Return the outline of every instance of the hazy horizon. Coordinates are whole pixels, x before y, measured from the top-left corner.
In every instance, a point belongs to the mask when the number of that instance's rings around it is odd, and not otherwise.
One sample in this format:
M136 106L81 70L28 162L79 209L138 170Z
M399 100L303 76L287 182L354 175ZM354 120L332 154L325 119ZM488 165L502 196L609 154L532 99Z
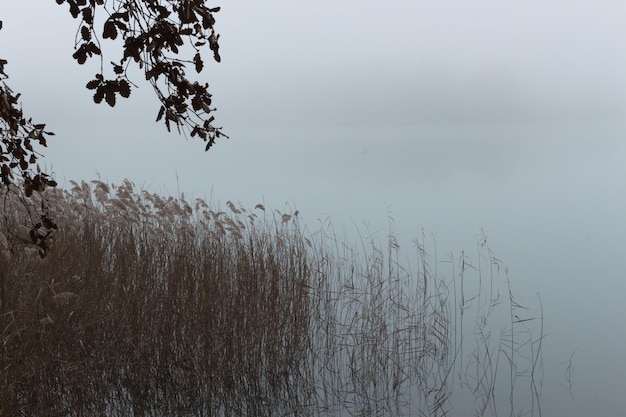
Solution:
M22 0L12 2L0 32L1 58L7 59L8 86L21 93L25 114L54 131L41 165L51 169L62 187L73 180L101 179L118 184L124 177L151 191L206 198L223 206L228 199L250 208L261 201L273 209L296 208L311 226L327 216L339 230L354 231L354 225L366 224L381 238L388 234L390 216L404 248L410 252L412 239L435 235L440 255L473 253L477 236L483 229L495 253L508 268L512 287L521 302L534 303L539 292L543 303L546 326L543 403L543 416L621 415L626 408L624 316L625 273L620 262L626 252L626 139L626 55L623 51L625 3L615 0L505 3L492 0L436 2L393 0L383 5L368 1L325 1L302 5L286 1L225 3L216 15L222 63L208 63L201 77L210 83L217 111L215 120L232 139L222 139L206 154L202 142L167 133L163 125L154 123L158 107L150 87L137 75L138 90L112 109L94 104L85 84L99 68L96 60L81 67L71 59L76 24L63 5ZM574 354L574 400L566 388L564 363Z

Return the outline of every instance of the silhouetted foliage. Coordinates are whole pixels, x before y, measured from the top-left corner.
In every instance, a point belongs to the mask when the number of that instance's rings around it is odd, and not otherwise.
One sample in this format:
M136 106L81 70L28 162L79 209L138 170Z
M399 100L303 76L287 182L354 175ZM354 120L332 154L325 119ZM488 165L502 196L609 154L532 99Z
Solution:
M208 45L216 61L220 62L218 35L214 29L215 20L213 14L219 11L220 7L208 8L205 0L137 0L131 1L109 0L55 0L59 4L68 3L71 15L76 19L80 19L76 47L73 57L81 65L97 54L101 62L101 70L85 87L95 91L93 98L97 104L104 100L111 106L115 106L117 94L125 98L130 96L133 83L128 77L128 67L133 61L144 72L146 80L152 85L161 104L157 114L157 121L163 120L169 132L173 123L181 133L190 132L191 136L198 136L207 142L206 151L213 145L217 137L224 136L220 129L211 125L214 120L211 95L208 91L208 84L189 80L185 72L186 64L191 63L198 74L204 69L201 47ZM115 40L119 37L123 43L123 51L120 60L110 62L113 78L105 78L104 63L98 33L105 39ZM101 32L96 26L97 14L102 9L109 15L104 21ZM192 56L188 59L178 58L179 52L186 46Z
M20 94L12 91L5 82L8 77L5 71L6 60L0 58L0 178L2 185L26 198L32 197L34 193L41 193L49 186L56 186L56 182L51 179L48 174L42 172L37 164L37 160L40 155L33 149L33 144L37 143L42 146L47 146L46 135L54 134L45 130L45 124L33 122L31 118L26 119L19 103ZM40 256L44 257L49 249L48 238L57 227L50 217L45 203L45 199L41 199L41 205L34 216L29 209L29 217L30 223L28 237L23 235L22 239L30 239L31 243L38 247ZM15 174L19 174L19 188L15 183ZM19 237L14 232L7 230L9 236ZM6 210L4 216L6 225Z
M152 86L160 103L155 121L163 120L168 132L174 124L179 133L197 136L206 142L205 150L209 149L218 137L225 136L218 127L213 126L212 102L207 83L189 80L186 73L186 64L192 64L198 74L205 68L200 48L207 45L218 63L221 59L219 53L219 34L215 34L213 14L219 11L219 7L209 8L204 0L54 0L60 5L66 3L73 18L79 20L73 57L81 65L94 56L100 58L100 72L85 86L94 92L94 103L104 102L115 107L118 95L127 99L136 85L129 79L128 70L131 63L135 63ZM8 78L4 68L7 61L0 58L0 177L2 184L25 197L30 197L34 192L42 194L45 189L57 184L36 165L39 154L33 147L33 142L46 147L46 135L54 134L45 130L45 124L36 123L24 116L19 101L20 94L12 91L4 82ZM37 216L31 216L30 241L39 248L42 258L48 250L48 238L56 226L48 214L43 197ZM112 71L109 78L105 73L105 61L100 38L123 43L122 56L110 63ZM179 58L179 52L189 52L189 58Z

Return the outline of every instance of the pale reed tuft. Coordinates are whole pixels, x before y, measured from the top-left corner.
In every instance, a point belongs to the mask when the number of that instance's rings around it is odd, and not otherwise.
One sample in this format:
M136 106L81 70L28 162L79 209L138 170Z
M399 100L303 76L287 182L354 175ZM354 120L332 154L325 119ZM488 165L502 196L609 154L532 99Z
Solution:
M136 415L233 416L446 415L455 406L455 389L477 409L465 414L493 417L502 400L525 410L527 416L538 415L543 330L526 326L542 321L512 298L510 288L496 289L506 271L482 239L474 265L464 256L450 265L448 277L437 258L429 256L423 243L416 240L408 267L401 263L400 241L393 236L365 236L358 250L335 236L331 223L325 220L314 234L299 224L299 212L285 213L256 204L254 214L228 200L226 211L212 210L202 198L191 201L137 190L127 179L118 187L100 181L73 183L69 190L55 189L48 193L46 203L59 226L52 251L42 260L35 249L15 237L28 216L15 199L0 189L5 227L0 235L0 249L10 247L14 252L0 262L2 301L0 308L0 415L84 416L97 415L132 416ZM493 339L491 326L503 330ZM501 301L497 295L507 293L510 299ZM27 204L42 203L32 198Z

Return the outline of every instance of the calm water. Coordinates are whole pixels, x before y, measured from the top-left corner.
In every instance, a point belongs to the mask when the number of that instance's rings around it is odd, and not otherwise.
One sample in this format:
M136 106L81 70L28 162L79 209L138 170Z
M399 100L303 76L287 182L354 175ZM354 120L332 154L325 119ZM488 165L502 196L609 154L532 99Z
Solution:
M300 210L301 216L313 230L321 219L330 218L338 232L357 242L355 224L384 239L391 225L403 246L410 252L412 238L435 235L440 259L451 253L457 257L464 248L471 255L482 227L495 254L507 266L513 289L520 300L535 303L537 291L541 294L546 322L543 410L545 416L619 415L626 406L626 362L622 359L626 346L623 319L626 315L623 299L626 287L621 260L626 252L626 195L623 191L626 178L626 126L613 123L582 123L578 125L547 124L530 126L400 127L387 128L344 127L230 128L231 140L221 142L214 152L202 153L198 144L177 138L157 139L150 137L137 139L136 146L151 146L149 165L136 168L132 161L137 154L121 154L112 146L103 146L79 162L65 154L64 146L76 146L78 139L59 144L47 153L61 179L91 179L96 173L113 182L127 177L150 190L175 193L179 190L223 205L229 199L251 208L260 202L280 211ZM564 361L574 354L574 399L562 385L566 383ZM124 171L101 163L109 158L117 158ZM101 135L115 136L105 130Z

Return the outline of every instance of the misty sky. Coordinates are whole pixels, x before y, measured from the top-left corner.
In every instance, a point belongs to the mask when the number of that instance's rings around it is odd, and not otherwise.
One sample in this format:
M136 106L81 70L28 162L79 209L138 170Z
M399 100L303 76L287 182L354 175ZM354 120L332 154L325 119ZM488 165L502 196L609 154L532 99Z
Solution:
M232 139L220 141L206 154L202 143L171 134L155 122L158 106L152 92L139 73L135 80L141 87L114 108L95 105L84 86L99 69L97 60L80 67L71 59L77 22L52 0L4 0L0 44L1 57L7 59L8 84L22 95L25 113L55 132L43 161L63 186L73 180L100 178L115 182L128 178L152 191L187 194L221 203L231 200L252 208L258 201L280 210L297 208L311 224L329 216L338 229L352 230L355 224L366 224L384 239L392 216L402 242L434 233L441 253L471 251L482 227L495 253L509 268L509 276L520 299L533 301L536 293L541 293L546 320L544 416L620 415L626 407L626 306L626 273L621 261L626 254L626 3L622 0L577 0L371 1L367 0L228 2L216 16L222 63L207 62L202 77L212 85L217 122ZM565 382L561 365L575 351L575 402L559 384Z

